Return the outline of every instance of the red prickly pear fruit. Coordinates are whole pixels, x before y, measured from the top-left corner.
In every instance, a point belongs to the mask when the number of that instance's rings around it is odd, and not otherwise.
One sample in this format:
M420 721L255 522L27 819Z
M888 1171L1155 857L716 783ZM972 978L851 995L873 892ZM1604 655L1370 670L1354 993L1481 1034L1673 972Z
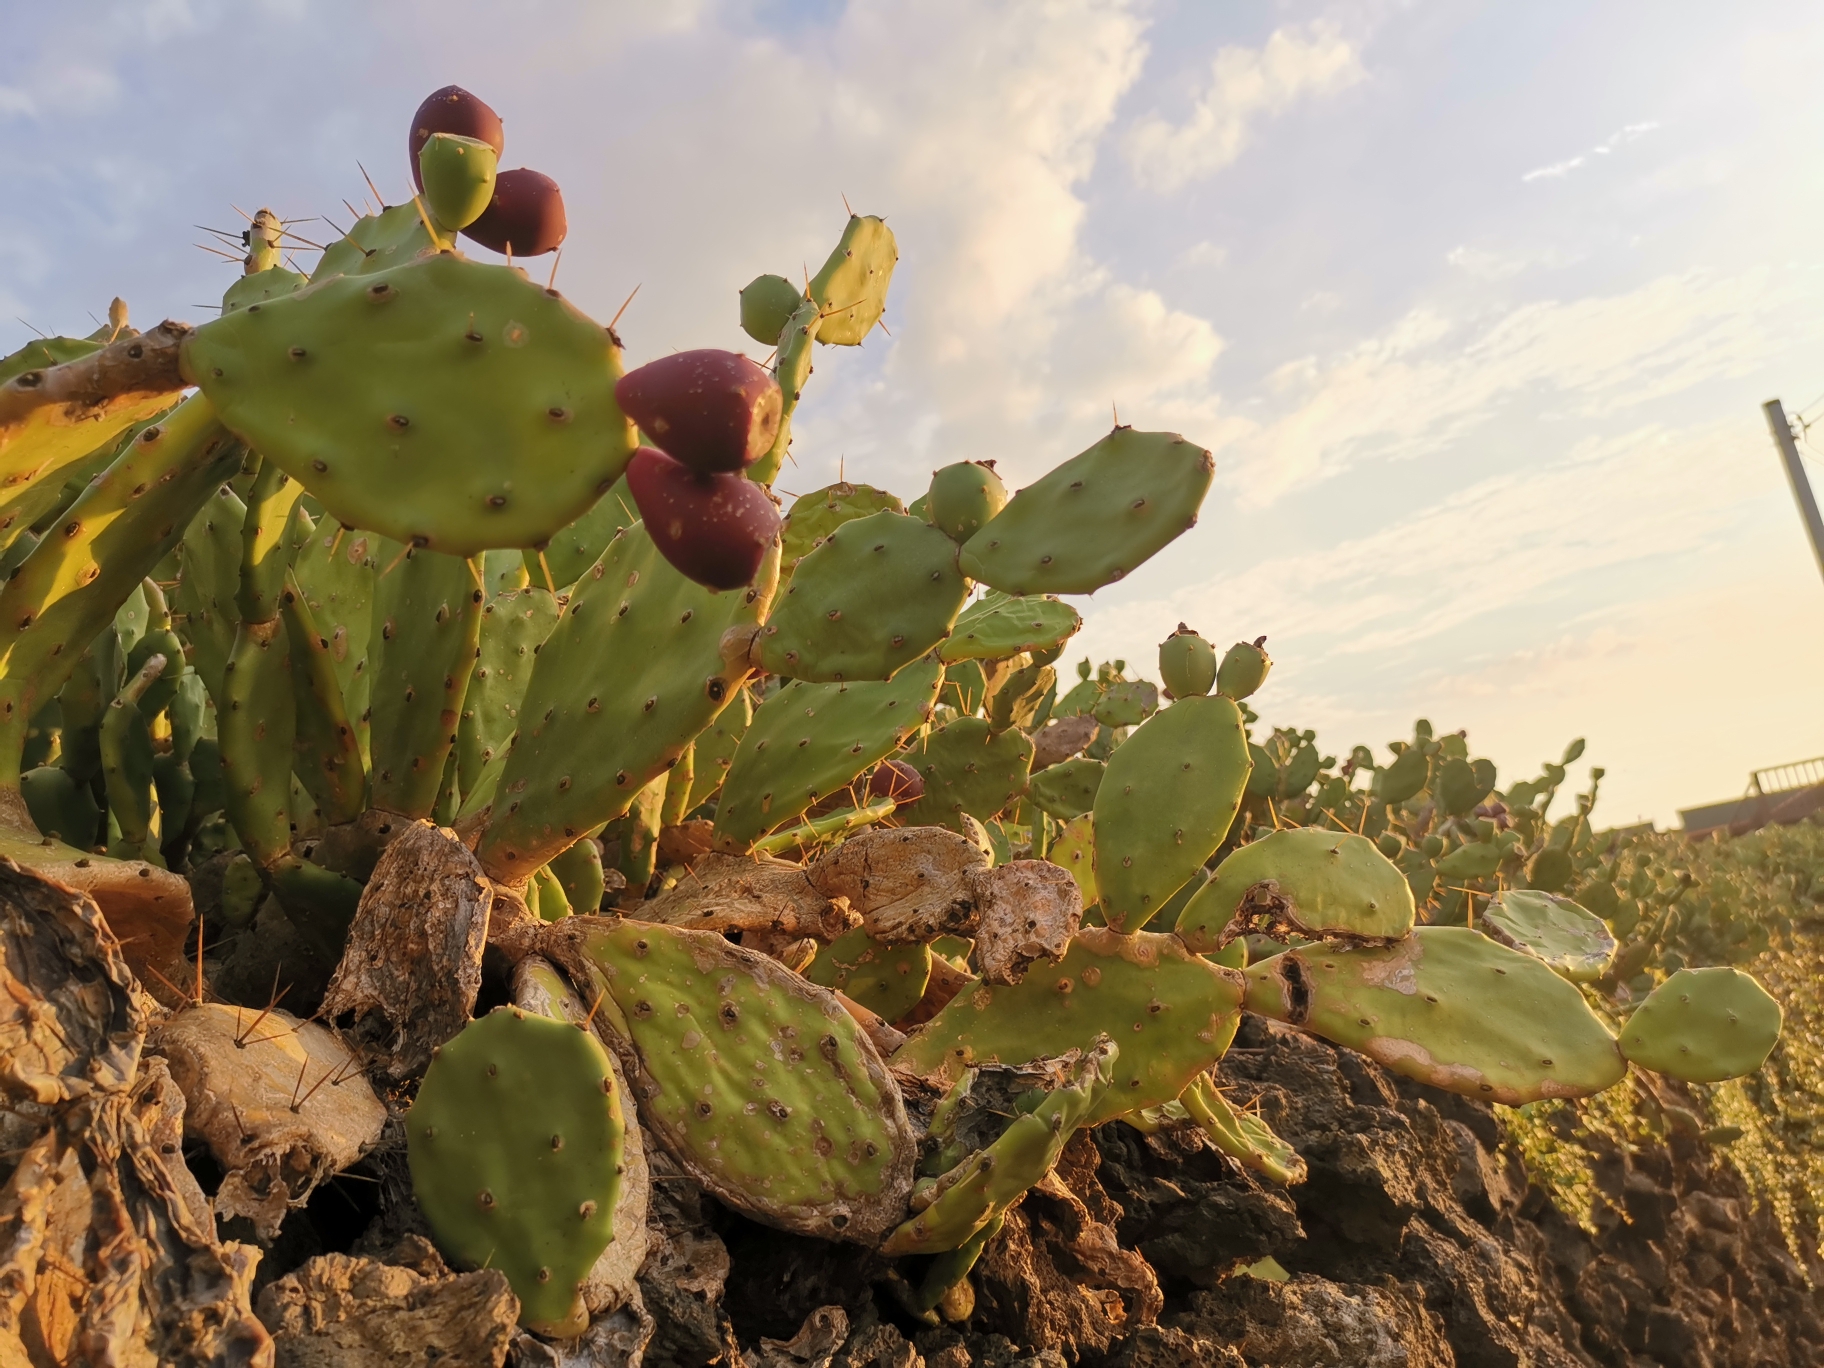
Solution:
M772 448L781 421L782 397L778 384L767 371L742 354L714 349L699 349L662 357L625 374L617 383L614 395L622 410L658 448L698 473L738 473Z
M889 798L902 806L924 796L925 790L924 779L913 766L904 762L890 759L884 761L870 774L867 787L867 801Z
M625 476L648 535L671 565L691 580L716 590L734 589L750 584L781 527L778 511L765 488L737 474L696 472L658 449L643 446L634 452Z
M523 168L498 173L492 200L480 216L461 232L479 245L500 253L521 257L539 256L557 249L567 233L567 220L561 191L553 179L535 171Z
M417 191L423 192L423 183L419 160L421 149L434 133L447 133L476 139L491 146L497 155L504 149L504 131L501 119L485 102L459 86L449 85L438 90L424 100L413 117L409 150L411 171Z

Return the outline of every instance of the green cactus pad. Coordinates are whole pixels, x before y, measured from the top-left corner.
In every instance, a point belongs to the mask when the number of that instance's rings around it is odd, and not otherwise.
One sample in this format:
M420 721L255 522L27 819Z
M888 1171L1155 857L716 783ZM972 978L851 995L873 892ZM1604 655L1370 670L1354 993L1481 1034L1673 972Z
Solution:
M57 765L46 765L29 770L22 776L21 787L29 815L38 831L80 851L87 851L95 845L102 815L91 786L86 780L79 782L68 770Z
M994 470L992 462L962 461L935 471L927 499L928 519L960 545L965 542L1002 510L1008 498L1004 484Z
M1050 815L1061 820L1069 820L1091 811L1105 771L1104 763L1092 759L1078 758L1050 766L1032 777L1026 793L1028 800Z
M1119 426L1105 438L1015 494L1004 509L963 547L960 565L965 574L1011 594L1088 593L1123 578L1190 527L1213 478L1214 462L1209 452L1171 433L1143 433Z
M186 345L185 366L231 428L299 481L342 523L454 555L541 544L588 509L619 478L635 446L635 432L614 401L613 388L623 369L614 336L513 268L476 263L445 253L380 272L331 278L291 296L236 312L199 328Z
M1056 674L1050 665L1030 664L1009 672L989 701L988 718L992 729L997 732L1016 727L1026 731L1034 731L1048 699L1055 698Z
M892 230L877 216L851 215L838 244L808 287L809 296L819 307L823 319L817 340L834 345L859 345L882 315L898 252Z
M445 766L457 737L463 701L476 660L484 602L477 564L433 551L410 549L379 577L375 587L369 680L371 714L372 800L375 807L413 817L430 817L441 789Z
M314 623L329 642L329 653L345 708L365 757L368 749L369 655L376 574L378 570L376 548L386 543L375 534L348 531L326 517L293 561L293 575Z
M593 968L614 1009L610 1024L632 1047L623 1054L647 1130L712 1194L754 1218L803 1234L873 1245L902 1217L917 1145L897 1089L863 1032L830 992L808 983L769 957L732 944L719 934L632 922L606 924L580 918L572 957Z
M1579 1097L1604 1090L1622 1078L1626 1066L1614 1038L1586 1004L1579 990L1540 962L1463 927L1422 926L1391 947L1304 946L1286 951L1247 968L1247 1009L1364 1053L1394 1072L1452 1092L1512 1106L1551 1097Z
M956 566L955 545L937 529L901 513L884 511L842 524L799 561L758 642L759 664L768 672L806 681L884 680L937 645L950 631L968 589Z
M466 794L479 782L481 773L497 754L503 753L519 724L519 709L529 683L539 648L555 626L560 611L557 599L543 588L530 587L499 594L483 607L480 625L479 654L463 700L458 735L458 786Z
M767 347L775 347L792 315L804 300L803 290L787 278L771 274L762 274L739 292L739 317L741 326L750 338Z
M1479 924L1484 933L1540 960L1572 982L1593 982L1607 971L1618 945L1608 926L1570 899L1539 891L1509 889L1498 896L1487 906Z
M744 850L765 833L791 821L820 800L840 791L898 748L930 715L943 669L933 660L909 665L890 681L849 684L787 683L755 711L733 754L717 808L716 835L723 849Z
M1437 786L1440 809L1448 815L1462 816L1470 813L1491 794L1496 780L1496 768L1492 762L1484 759L1471 760L1461 757L1450 757L1441 767Z
M896 817L905 825L939 825L963 832L963 814L985 823L1002 811L1022 793L1028 784L1033 749L1031 741L1016 728L995 733L985 719L963 716L930 733L899 757L914 767L925 780L925 795L900 809Z
M943 684L940 690L939 701L965 717L978 713L987 697L987 682L984 670L978 662L967 660L952 663L945 667Z
M896 495L870 486L840 482L798 497L793 503L782 524L782 573L787 572L842 524L881 512L904 512L903 505Z
M1092 714L1102 726L1110 728L1131 727L1137 726L1158 711L1158 690L1149 680L1117 681L1107 686L1091 709Z
M326 824L353 821L366 807L367 775L357 731L347 713L329 637L318 627L295 577L288 572L281 604L289 645L296 717L294 772L311 796Z
M690 793L684 805L684 813L686 817L722 789L738 747L754 716L752 697L746 688L739 688L733 699L693 743L691 757L692 779Z
M821 948L803 975L811 982L839 991L889 1022L898 1021L916 1006L924 993L932 967L930 948L922 942L889 946L873 939L863 927L857 927Z
M358 218L346 235L329 244L311 275L311 284L318 284L340 275L368 275L395 268L436 253L441 245L433 242L425 222L425 216L415 204L409 202Z
M519 1297L521 1322L550 1334L575 1335L588 1324L579 1289L614 1234L612 1217L619 1194L625 1123L610 1061L592 1034L565 1023L504 1006L471 1023L437 1050L405 1122L414 1195L442 1249L464 1268L498 1268Z
M812 369L813 346L823 321L818 302L807 298L790 317L778 339L775 378L782 391L782 415L773 447L746 471L747 478L763 484L771 484L776 477L788 452L791 440L791 418Z
M770 550L751 587L717 593L687 579L667 563L639 524L617 536L575 590L540 652L521 710L521 726L501 777L489 823L476 852L485 869L501 881L520 881L586 832L622 815L643 788L665 772L721 711L744 680L745 668L730 667L721 654L721 638L730 627L755 623L764 613L777 580L777 550Z
M222 314L228 314L255 304L263 304L273 299L285 297L304 287L308 282L308 277L281 266L273 266L266 269L241 276L223 294L221 308Z
M523 558L530 585L549 590L560 590L576 582L588 571L617 533L640 520L624 477L585 513L554 535L541 560L538 551L528 551ZM550 573L550 584L546 583L546 570Z
M1294 934L1314 939L1336 938L1396 939L1409 933L1415 921L1415 901L1405 876L1367 839L1358 835L1312 827L1279 830L1239 848L1222 861L1207 885L1187 904L1175 928L1191 949L1201 952L1218 950L1246 930L1279 935Z
M1716 1082L1753 1073L1765 1060L1778 1039L1784 1019L1781 1007L1752 976L1730 966L1678 970L1657 987L1628 1019L1620 1034L1621 1052L1630 1061L1652 1071L1690 1082Z
M1258 1116L1237 1110L1227 1102L1206 1074L1200 1074L1179 1099L1189 1114L1222 1151L1242 1164L1281 1184L1302 1183L1307 1175L1307 1167L1294 1148L1278 1136Z
M1093 817L1089 812L1066 822L1048 851L1047 858L1072 874L1083 896L1086 924L1093 924L1091 918L1098 904L1099 894L1095 874Z
M1030 1111L1015 1115L1000 1136L938 1180L942 1193L927 1207L898 1227L881 1247L887 1256L940 1253L960 1248L1004 1213L1055 1166L1067 1142L1115 1089L1120 1066L1120 1048L1105 1038L1094 1049L1085 1049L1070 1078L1044 1095Z
M291 783L296 727L288 633L281 619L275 618L267 623L241 623L224 676L225 707L217 714L227 814L244 849L257 864L268 869L290 850Z
M990 1062L1014 1065L1088 1046L1102 1033L1122 1044L1121 1058L1108 1094L1083 1124L1090 1125L1178 1098L1193 1079L1223 1056L1237 1028L1244 989L1241 976L1190 953L1174 935L1124 935L1103 927L1080 929L1060 964L1035 966L1018 985L975 985L966 989L892 1056L894 1067L954 1081L971 1064Z
M939 653L946 662L1005 659L1025 652L1054 648L1063 644L1081 628L1081 617L1073 607L1047 595L1017 597L992 590L981 599L967 608L957 619L951 635L944 641Z
M0 591L0 787L16 788L26 734L37 709L60 691L76 664L82 644L95 640L147 574L174 548L201 506L240 463L241 449L221 426L205 398L192 396L158 421L139 427L106 470L94 478Z
M1447 880L1456 881L1487 878L1493 875L1506 857L1510 846L1499 841L1481 842L1477 841L1461 845L1436 861L1435 868L1438 875Z
M1180 700L1140 725L1111 756L1094 805L1096 876L1108 925L1131 931L1144 926L1222 843L1240 806L1250 769L1245 730L1235 702L1214 695Z

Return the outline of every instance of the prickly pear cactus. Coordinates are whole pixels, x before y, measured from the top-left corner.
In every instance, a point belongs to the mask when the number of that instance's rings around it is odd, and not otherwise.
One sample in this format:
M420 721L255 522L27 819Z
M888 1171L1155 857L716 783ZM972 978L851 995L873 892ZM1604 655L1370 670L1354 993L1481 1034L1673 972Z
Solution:
M635 431L616 405L612 388L621 371L620 350L612 334L514 269L471 262L445 252L384 271L327 279L307 291L236 311L197 330L184 353L185 369L230 429L300 482L345 526L379 531L395 540L457 556L543 543L590 507L619 477L635 447Z
M1607 925L1569 899L1538 891L1509 889L1493 899L1483 913L1480 924L1482 931L1505 944L1539 959L1572 982L1592 982L1604 976L1613 960L1618 946Z
M1096 876L1108 925L1131 931L1143 927L1223 842L1239 809L1250 766L1240 712L1230 699L1211 696L1182 699L1148 719L1113 754L1097 791L1094 808Z
M1404 875L1365 837L1318 828L1279 830L1239 848L1221 863L1207 885L1192 898L1177 922L1176 931L1195 951L1217 950L1246 930L1314 937L1396 940L1411 931L1416 917L1413 895Z
M438 1049L405 1121L414 1194L442 1249L464 1267L500 1269L520 1300L522 1322L546 1334L565 1336L579 1334L589 1320L581 1298L582 1282L614 1234L612 1218L618 1196L625 1126L610 1060L593 1036L575 1026L505 1006L474 1022Z
M924 993L932 969L931 951L925 943L886 946L870 936L865 928L857 927L821 948L804 974L810 982L837 990L889 1022L898 1021L916 1006Z
M1322 944L1293 948L1248 968L1247 1009L1360 1051L1393 1071L1446 1090L1513 1106L1550 1097L1580 1097L1604 1090L1621 1079L1626 1066L1614 1037L1591 1011L1576 988L1539 961L1498 944L1466 927L1424 926L1387 948Z
M1778 1038L1783 1018L1781 1006L1750 976L1730 966L1678 970L1660 984L1632 1014L1621 1031L1621 1051L1632 1063L1689 1082L1715 1082L1752 1073L1764 1062Z
M950 636L944 642L938 653L946 662L1005 659L1024 653L1058 648L1081 628L1081 618L1073 607L1047 595L1019 597L992 590L961 613Z
M911 1185L916 1143L898 1091L862 1031L831 993L800 978L771 958L732 944L718 934L630 922L587 926L560 952L574 972L593 976L614 1031L628 1043L625 1058L646 1126L695 1179L716 1196L754 1217L799 1233L876 1244L901 1217Z
M930 824L961 830L964 817L988 822L1017 798L1028 783L1033 743L1017 728L996 732L984 718L962 717L927 735L918 745L906 751L903 758L918 771L925 784L924 795L898 814L907 825Z

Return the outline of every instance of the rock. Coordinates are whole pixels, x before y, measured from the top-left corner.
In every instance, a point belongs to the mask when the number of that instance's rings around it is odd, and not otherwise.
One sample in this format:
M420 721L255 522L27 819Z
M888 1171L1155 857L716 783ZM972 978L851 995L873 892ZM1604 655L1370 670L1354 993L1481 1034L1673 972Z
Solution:
M515 1337L510 1357L514 1368L642 1368L655 1330L655 1321L646 1311L636 1288L630 1299L614 1311L595 1318L584 1333L573 1341L546 1342L522 1331Z
M275 1009L264 1012L221 1004L204 1004L177 1014L158 1027L150 1046L169 1061L171 1074L188 1101L185 1134L204 1141L226 1172L213 1204L218 1217L249 1217L262 1239L274 1239L287 1211L303 1205L317 1184L350 1165L378 1140L387 1115L353 1056L328 1030Z
M515 1333L518 1305L504 1275L496 1270L432 1275L368 1258L332 1253L313 1258L301 1268L268 1286L259 1297L259 1317L274 1338L277 1368L389 1368L402 1363L446 1362L476 1368L501 1368Z
M850 1327L848 1315L841 1306L831 1305L817 1308L806 1316L797 1334L789 1340L761 1338L759 1352L749 1357L752 1368L829 1368L836 1354L848 1340Z
M421 820L399 825L362 892L342 958L321 1005L326 1017L345 1023L344 1030L373 1068L396 1081L419 1076L428 1065L434 1049L456 1034L469 1019L480 988L482 955L487 936L494 891L473 855L452 832Z

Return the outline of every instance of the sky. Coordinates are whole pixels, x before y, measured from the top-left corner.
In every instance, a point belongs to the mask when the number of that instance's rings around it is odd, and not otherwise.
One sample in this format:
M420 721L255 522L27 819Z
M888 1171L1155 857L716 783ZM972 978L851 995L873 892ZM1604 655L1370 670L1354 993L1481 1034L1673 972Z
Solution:
M1824 754L1824 590L1759 409L1767 398L1824 420L1824 105L1813 93L1824 50L1824 8L1806 3L1528 5L1434 0L1235 4L1166 0L760 0L632 5L522 0L511 23L477 0L359 4L330 0L90 0L7 9L0 85L0 353L43 331L85 334L121 294L141 327L168 316L201 323L236 269L194 246L259 206L348 225L344 201L406 198L408 121L424 94L454 81L492 103L508 131L504 166L534 166L563 186L571 222L556 285L589 314L620 319L632 364L684 347L758 349L736 326L736 291L757 273L814 273L854 209L887 216L901 248L885 323L863 348L820 348L781 488L800 494L845 475L915 497L939 464L987 458L1017 487L1123 424L1181 433L1215 451L1217 478L1196 528L1126 579L1084 600L1080 653L1154 674L1156 644L1183 620L1219 644L1265 634L1276 667L1255 703L1266 724L1315 728L1326 752L1409 736L1414 717L1459 730L1513 782L1586 736L1574 781L1605 768L1599 818L1676 824L1676 809L1741 793L1751 769Z

